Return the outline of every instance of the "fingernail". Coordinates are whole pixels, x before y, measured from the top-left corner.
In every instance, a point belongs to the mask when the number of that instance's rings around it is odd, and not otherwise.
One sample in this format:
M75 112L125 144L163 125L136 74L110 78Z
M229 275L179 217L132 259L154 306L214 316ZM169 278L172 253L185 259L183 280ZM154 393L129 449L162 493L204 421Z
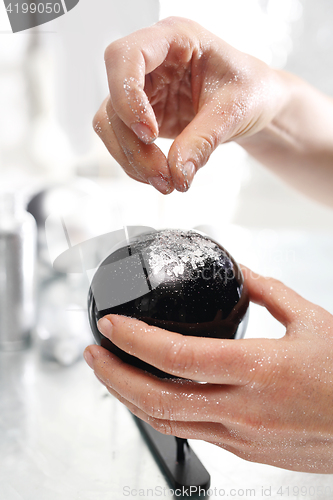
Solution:
M94 359L90 352L91 351L85 350L83 354L85 360L89 367L93 369L94 361Z
M141 122L137 122L139 123L133 123L131 127L133 131L141 141L147 144L151 143L152 142L156 139L155 135L152 131L148 126Z
M163 194L168 194L170 193L172 189L169 181L160 176L153 176L148 178L148 182L156 189Z
M196 171L195 166L192 161L187 161L183 166L181 170L184 178L183 187L184 185L184 190L187 191L192 183L194 176Z
M100 332L105 336L111 340L112 332L113 327L111 322L107 319L104 317L98 321L97 326Z

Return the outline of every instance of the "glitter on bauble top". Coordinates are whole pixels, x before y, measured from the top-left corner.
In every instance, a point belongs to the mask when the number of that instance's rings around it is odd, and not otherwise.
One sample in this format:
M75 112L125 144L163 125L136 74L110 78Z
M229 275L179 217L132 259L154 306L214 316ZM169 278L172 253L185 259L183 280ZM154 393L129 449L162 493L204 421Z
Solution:
M154 326L183 335L227 339L243 338L247 326L249 299L241 269L228 252L215 241L204 235L195 231L166 229L141 234L117 246L99 266L92 280L88 298L89 320L96 342L109 350L126 362L160 376L167 376L153 367L121 350L99 332L97 325L98 320L108 314L117 314L136 318Z

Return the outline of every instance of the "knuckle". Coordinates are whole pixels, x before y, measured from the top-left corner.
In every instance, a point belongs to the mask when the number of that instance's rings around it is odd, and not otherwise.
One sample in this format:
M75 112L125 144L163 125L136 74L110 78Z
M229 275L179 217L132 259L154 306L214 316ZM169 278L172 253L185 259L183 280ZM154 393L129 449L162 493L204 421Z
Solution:
M265 300L267 298L271 295L272 291L274 293L279 292L281 293L287 291L287 289L286 285L282 282L274 278L270 277L265 277L266 285L263 287L262 292L262 296Z
M151 393L147 393L149 394L145 394L138 398L138 403L137 401L138 406L143 412L149 416L153 416L154 411L154 407L156 407L156 401L153 401L153 398L151 397Z
M163 434L168 435L175 435L174 433L173 424L169 421L156 418L157 419L149 419L149 424L156 430Z
M219 140L218 133L211 132L206 134L201 133L198 139L198 146L196 150L195 156L193 159L197 169L203 167L208 161L211 155L216 148L219 144Z
M253 449L244 451L238 449L230 448L230 450L228 450L228 447L226 449L229 451L230 451L235 455L240 458L247 461L248 462L257 463L255 462L260 462L260 456L258 453L254 453Z
M161 24L171 27L177 30L177 33L179 33L186 30L186 33L188 29L193 30L196 28L197 24L196 22L190 19L177 16L170 16L160 21Z
M178 16L170 16L160 21L161 24L170 25L168 26L173 26L177 25L178 26L186 23L187 19L184 18L184 19Z
M208 135L206 135L201 137L202 143L202 148L205 153L209 155L215 150L218 145L218 141L217 137L212 134Z
M95 131L96 131L99 135L102 130L101 124L102 124L104 118L104 114L101 108L95 113L95 114L93 118L92 124Z
M123 44L119 41L121 40L116 40L107 46L104 53L104 58L105 62L109 61L110 60L115 60L120 53L123 52L124 48Z
M150 417L157 419L162 419L167 418L168 409L168 405L166 403L165 398L161 391L156 390L151 392L143 397L139 402L139 407Z
M176 343L172 343L168 349L165 354L162 370L166 371L169 373L182 376L186 373L191 372L194 364L194 355L192 349L189 348L185 341L182 339Z

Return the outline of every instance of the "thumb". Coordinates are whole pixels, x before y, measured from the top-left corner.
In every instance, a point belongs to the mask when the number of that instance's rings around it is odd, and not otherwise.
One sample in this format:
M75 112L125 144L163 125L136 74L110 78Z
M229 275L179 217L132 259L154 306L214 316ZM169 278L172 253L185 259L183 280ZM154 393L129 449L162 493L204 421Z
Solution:
M215 99L211 99L204 104L189 124L184 129L175 140L170 148L168 159L170 170L175 188L179 191L187 191L191 184L196 172L207 163L211 155L218 145L234 137L238 130L239 123L236 125L235 114L232 104L234 98L228 102L228 100L225 95L222 101L216 93Z
M255 303L263 306L281 323L286 326L304 316L308 307L313 305L294 291L276 279L262 276L252 271L244 266L241 267L249 293L250 300Z

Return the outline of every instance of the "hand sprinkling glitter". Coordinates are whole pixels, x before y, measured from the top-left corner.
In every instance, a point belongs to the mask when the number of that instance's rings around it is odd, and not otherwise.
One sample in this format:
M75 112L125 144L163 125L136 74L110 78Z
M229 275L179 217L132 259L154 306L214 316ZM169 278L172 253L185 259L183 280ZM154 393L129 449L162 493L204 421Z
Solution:
M332 121L333 101L294 75L271 68L261 61L235 49L193 21L181 18L168 18L110 44L105 53L105 59L110 95L103 103L94 120L95 129L110 152L132 179L150 184L165 195L176 189L183 192L188 190L197 171L205 165L213 151L222 143L235 141L257 159L298 188L324 202L332 205L333 161ZM174 139L166 157L153 141L159 136Z

